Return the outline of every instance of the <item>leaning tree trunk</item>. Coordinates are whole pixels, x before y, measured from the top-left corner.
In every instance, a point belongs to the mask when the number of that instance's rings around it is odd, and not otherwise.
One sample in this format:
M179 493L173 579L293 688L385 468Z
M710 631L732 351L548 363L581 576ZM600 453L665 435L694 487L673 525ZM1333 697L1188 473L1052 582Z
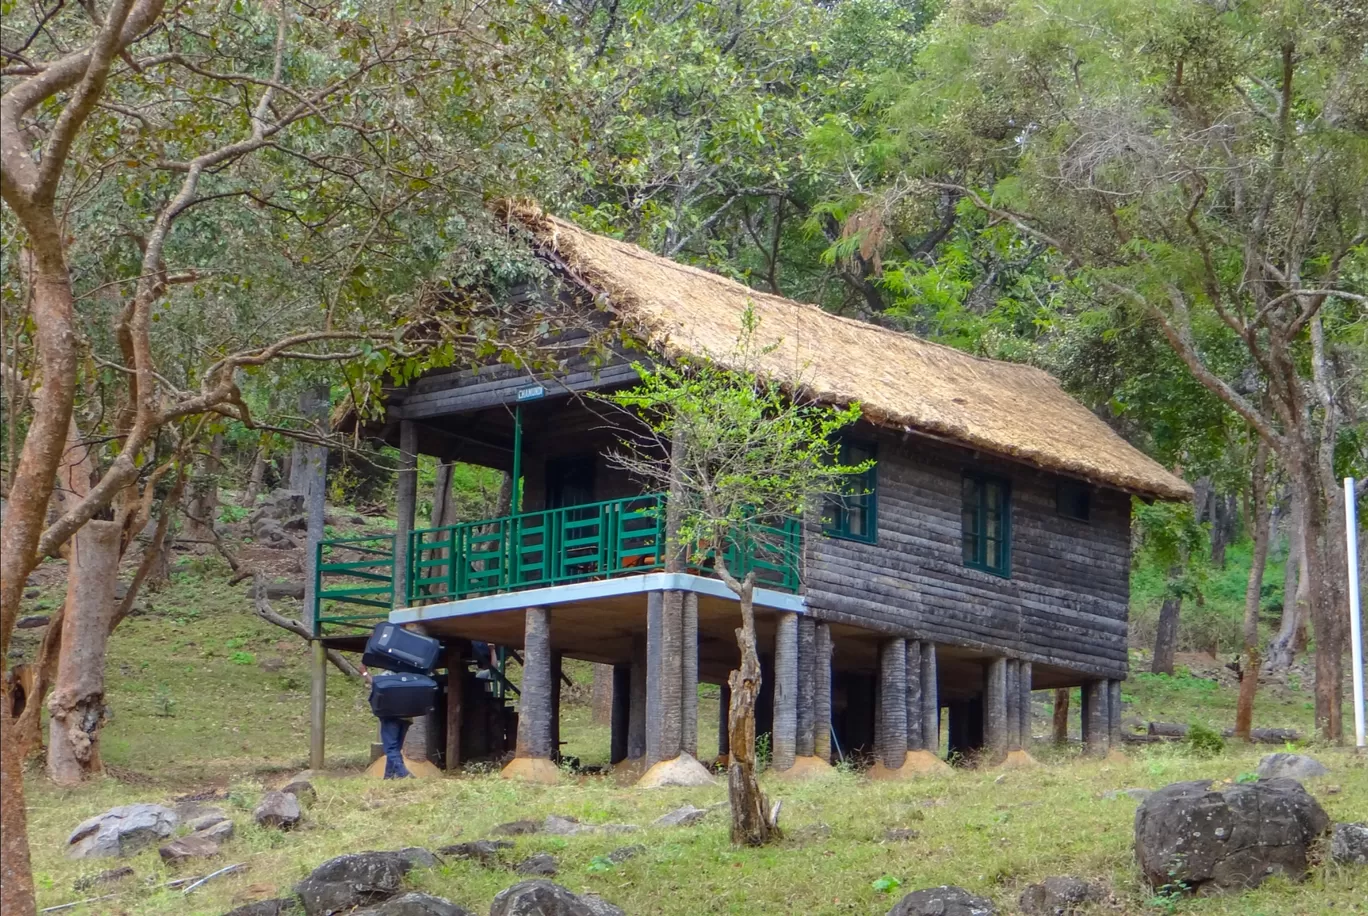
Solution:
M1168 574L1169 593L1162 604L1157 629L1151 673L1173 675L1180 612L1183 598L1178 588L1179 580L1182 573L1181 566L1172 566Z
M1244 659L1240 672L1240 682L1235 727L1235 737L1246 742L1250 742L1253 708L1261 665L1259 646L1258 622L1263 579L1269 548L1271 518L1268 504L1267 483L1268 445L1260 439L1256 453L1251 484L1251 519L1254 537L1252 563L1247 585L1246 602L1242 631Z
M267 462L264 441L255 450L249 476L248 484L240 501L242 507L253 507L264 487Z
M220 472L223 443L223 433L215 433L209 453L198 461L195 475L191 483L191 498L186 512L189 517L186 533L189 539L202 542L212 541L214 537L213 527L218 510L218 476Z
M50 714L48 758L48 776L59 786L72 786L103 771L99 751L100 730L107 716L104 700L104 676L107 641L116 608L114 595L120 551L121 528L117 522L91 520L72 539L68 569L68 589L56 683L48 704Z
M731 811L731 842L739 846L762 846L777 837L778 831L770 820L767 802L756 777L756 734L755 711L761 683L761 671L757 648L753 606L754 572L739 581L729 574L719 552L716 562L717 573L738 595L743 625L736 630L740 659L739 667L729 675L730 701L728 724L729 747L728 792Z

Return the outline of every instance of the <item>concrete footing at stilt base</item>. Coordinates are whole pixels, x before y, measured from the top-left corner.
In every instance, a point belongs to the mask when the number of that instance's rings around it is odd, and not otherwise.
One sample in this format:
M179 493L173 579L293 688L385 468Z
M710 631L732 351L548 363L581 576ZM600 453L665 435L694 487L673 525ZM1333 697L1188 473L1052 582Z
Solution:
M547 758L515 757L500 771L500 777L507 779L516 779L537 784L554 785L560 782L561 772L554 762Z
M686 752L674 758L658 762L648 769L635 784L639 788L680 787L696 787L716 784L714 778L702 764Z
M1008 752L1004 760L995 767L999 769L1028 769L1037 767L1041 765L1029 752L1023 749L1015 749Z
M438 778L443 775L443 771L429 761L412 759L405 755L404 760L406 766L412 776L420 778ZM364 772L367 778L384 779L386 761L385 757L381 756L370 764Z
M928 750L908 751L902 765L896 768L889 768L880 760L870 769L868 774L871 779L882 780L896 780L948 774L952 772L952 767Z
M835 772L835 768L828 761L816 756L797 756L793 766L781 771L772 771L777 778L788 781L800 781L821 778Z

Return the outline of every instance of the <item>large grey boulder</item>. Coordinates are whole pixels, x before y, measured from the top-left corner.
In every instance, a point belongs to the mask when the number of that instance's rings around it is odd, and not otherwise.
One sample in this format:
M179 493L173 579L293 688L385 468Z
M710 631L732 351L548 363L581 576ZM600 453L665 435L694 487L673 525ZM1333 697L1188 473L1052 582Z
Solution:
M391 852L365 852L336 857L323 863L295 887L308 916L328 916L349 911L354 908L381 903L399 894L403 876L411 866L404 856Z
M472 912L442 898L423 893L411 892L390 899L378 905L355 911L349 916L476 916Z
M996 916L997 911L992 901L972 894L963 888L955 886L943 886L915 891L907 895L889 911L888 916Z
M1098 884L1073 876L1052 876L1039 883L1028 886L1019 898L1019 909L1028 916L1071 916L1087 905L1099 902L1105 897L1105 891Z
M259 825L285 830L292 829L302 820L302 812L298 798L294 794L274 791L266 794L253 813L254 818Z
M559 885L545 879L537 879L522 882L506 889L496 896L490 908L490 916L626 916L621 909L593 895L580 896Z
M1325 812L1297 781L1290 779L1261 780L1214 789L1210 780L1176 783L1158 790L1137 808L1134 824L1136 858L1146 878L1154 887L1178 887L1204 893L1253 887L1272 874L1282 874L1292 880L1302 880L1307 870L1309 845L1330 826Z
M1334 825L1331 844L1331 858L1335 863L1345 865L1368 865L1368 824L1360 823L1339 823Z
M1265 779L1288 778L1300 780L1328 775L1330 771L1315 758L1303 755L1282 752L1265 755L1260 761L1257 767L1257 774Z
M174 811L159 805L140 803L115 808L87 820L78 825L67 840L66 856L76 859L129 856L157 841L171 835L178 824L178 818Z

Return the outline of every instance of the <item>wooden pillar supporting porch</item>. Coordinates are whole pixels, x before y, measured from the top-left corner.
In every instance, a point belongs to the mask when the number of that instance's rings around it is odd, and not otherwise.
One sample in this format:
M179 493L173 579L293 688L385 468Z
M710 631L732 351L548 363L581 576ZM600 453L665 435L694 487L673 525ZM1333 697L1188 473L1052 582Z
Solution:
M525 610L525 629L523 651L524 668L521 689L515 758L501 771L504 778L521 778L529 781L553 784L559 781L559 770L551 759L554 752L552 706L553 696L553 661L550 632L551 616L547 608L533 607Z
M1006 713L1006 748L1008 753L1021 749L1020 718L1019 660L1014 659L1006 659L1006 693L1005 697Z
M777 616L774 656L774 672L773 715L771 758L772 767L777 771L789 770L793 765L796 757L796 736L798 720L799 657L798 615L794 612L780 612Z
M681 751L697 759L698 755L698 689L699 683L698 594L687 591L684 595L681 628L681 704Z
M1032 740L1032 721L1031 717L1032 685L1033 674L1031 662L1022 660L1019 664L1019 685L1020 697L1018 705L1019 721L1020 745L1023 750L1029 752Z
M878 716L876 720L876 749L883 766L891 770L900 769L905 760L907 747L906 691L906 644L904 638L894 637L882 641L879 654L880 670L878 684Z
M662 755L663 733L662 673L664 593L656 591L647 595L646 653L645 756L647 766L651 766L663 759Z
M563 670L563 660L561 652L553 652L551 656L551 667L550 682L551 686L550 711L551 724L550 734L551 758L558 766L561 760L560 705Z
M814 730L813 753L818 760L830 763L832 755L831 708L832 675L831 666L833 647L829 624L818 622L815 626L814 671Z
M1087 755L1103 758L1107 753L1107 726L1109 721L1108 702L1108 693L1105 679L1086 682L1081 691L1082 698L1081 711L1083 739Z
M636 637L633 642L633 652L631 664L627 756L628 762L644 763L646 752L646 710L649 691L647 685L647 653L645 637Z
M1107 708L1108 716L1107 725L1109 752L1120 752L1122 747L1121 702L1121 680L1113 679L1107 682L1108 703Z
M984 704L984 738L986 762L993 764L1001 762L1007 754L1007 658L995 657L987 663L985 673Z
M797 697L795 755L799 758L815 757L816 679L816 620L806 615L797 618Z
M907 725L907 748L909 752L923 750L923 714L921 664L921 643L915 640L906 641L905 660L906 683L905 700Z
M444 649L447 678L445 714L446 718L444 764L446 771L453 772L459 770L462 764L462 726L464 714L464 684L466 673L466 659L469 652L469 640L453 639L446 642Z
M615 765L627 759L629 754L629 742L632 678L632 664L619 664L612 667L612 673L610 707L610 764Z
M923 709L921 718L922 726L922 748L932 756L939 759L940 737L940 708L938 686L937 649L933 642L922 642L921 647L921 688Z
M730 684L724 682L720 688L719 716L718 721L718 753L717 764L724 765L729 763L730 752L729 737L729 711L731 696Z

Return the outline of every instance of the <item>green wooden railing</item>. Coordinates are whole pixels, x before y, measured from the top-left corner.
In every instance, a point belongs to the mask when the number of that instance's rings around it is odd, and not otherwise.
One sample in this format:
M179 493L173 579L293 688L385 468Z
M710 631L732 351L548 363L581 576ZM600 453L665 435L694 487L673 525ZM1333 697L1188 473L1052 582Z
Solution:
M331 624L349 627L370 627L380 620L386 619L393 605L393 560L395 536L391 534L326 540L319 543L316 557L314 591L316 598L313 610L315 635L321 635L325 625ZM359 613L352 608L371 609Z
M525 513L431 529L414 530L409 536L409 572L405 606L456 600L518 590L638 574L664 568L665 521L664 494L649 494L601 502ZM393 602L393 535L324 541L319 547L315 633L325 624L367 626L384 617ZM794 592L799 588L798 565L801 530L796 519L780 527L751 526L743 543L729 542L724 555L728 568L740 578L754 570L758 586ZM362 613L339 613L338 604L381 609ZM706 556L691 571L710 574L713 561Z

